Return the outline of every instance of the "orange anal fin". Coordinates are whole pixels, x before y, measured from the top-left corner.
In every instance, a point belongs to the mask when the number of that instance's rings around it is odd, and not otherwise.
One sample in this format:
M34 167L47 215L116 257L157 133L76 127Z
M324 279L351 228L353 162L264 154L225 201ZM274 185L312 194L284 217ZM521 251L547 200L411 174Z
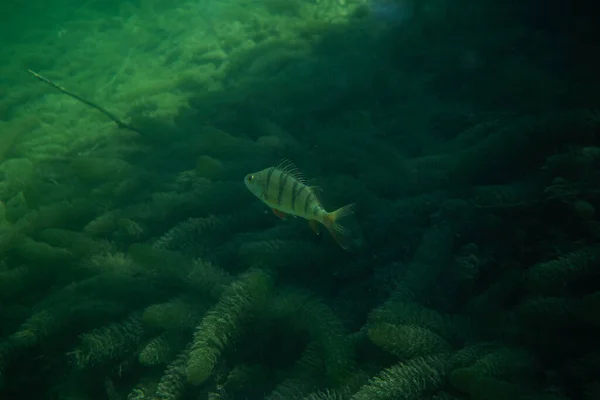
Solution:
M287 218L287 214L275 209L272 209L273 213L281 219L284 220Z
M319 223L315 220L309 220L309 225L314 232L318 235L320 234L319 227Z

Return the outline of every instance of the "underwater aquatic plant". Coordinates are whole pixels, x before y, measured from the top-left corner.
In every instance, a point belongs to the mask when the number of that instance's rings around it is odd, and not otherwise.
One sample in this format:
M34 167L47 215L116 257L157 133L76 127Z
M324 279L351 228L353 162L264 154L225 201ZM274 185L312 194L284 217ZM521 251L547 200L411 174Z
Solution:
M295 0L178 2L172 9L153 10L150 0L142 18L128 1L90 30L91 10L64 31L86 30L74 43L64 41L52 52L52 40L43 40L43 52L32 44L16 49L0 48L2 56L21 73L25 63L93 93L146 135L118 130L117 126L60 94L38 93L36 85L21 85L0 99L1 120L0 129L0 282L0 398L171 400L194 399L401 399L472 400L600 398L597 379L600 290L598 284L599 190L596 178L599 118L587 112L561 112L553 93L568 97L565 79L542 70L543 32L521 41L525 28L502 14L512 1L483 12L490 2L435 0ZM323 204L343 204L347 198L359 203L356 226L365 232L364 246L348 254L308 234L301 220L278 223L246 191L240 179L254 167L284 157L298 159L326 190ZM474 74L464 52L495 61L484 65L486 73ZM568 107L597 108L580 95ZM15 104L34 99L20 111ZM287 197L297 207L302 197ZM550 60L561 52L549 48ZM535 65L525 61L533 52Z
M369 0L368 5L371 14L375 19L389 23L400 24L404 23L412 17L413 13L414 5L412 0Z

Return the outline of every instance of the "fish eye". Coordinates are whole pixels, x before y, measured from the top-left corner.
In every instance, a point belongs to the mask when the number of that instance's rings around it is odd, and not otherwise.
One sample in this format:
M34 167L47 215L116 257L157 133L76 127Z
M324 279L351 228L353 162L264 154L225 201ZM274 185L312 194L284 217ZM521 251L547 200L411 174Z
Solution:
M255 178L254 175L248 175L247 180L249 181L247 182L252 182L254 179Z

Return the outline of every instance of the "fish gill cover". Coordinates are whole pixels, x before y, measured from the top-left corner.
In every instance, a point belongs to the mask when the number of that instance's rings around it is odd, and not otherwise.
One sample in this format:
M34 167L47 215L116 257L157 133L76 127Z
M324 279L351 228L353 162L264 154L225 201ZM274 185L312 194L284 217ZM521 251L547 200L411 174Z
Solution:
M447 0L157 0L33 1L0 3L0 398L8 400L369 399L442 400L595 400L600 398L600 316L600 225L596 210L600 205L600 106L595 14L584 2L526 2ZM352 230L360 233L354 251L343 251L329 235L315 235L303 219L279 219L243 185L245 175L276 165L280 159L290 159L307 178L326 211L355 202Z

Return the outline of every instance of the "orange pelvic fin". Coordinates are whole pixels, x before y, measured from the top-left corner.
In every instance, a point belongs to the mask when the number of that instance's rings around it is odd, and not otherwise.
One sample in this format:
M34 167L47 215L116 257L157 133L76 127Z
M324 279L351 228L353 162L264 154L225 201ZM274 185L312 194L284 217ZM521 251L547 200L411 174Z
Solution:
M314 232L318 235L320 234L319 225L319 223L315 220L309 220L309 225Z
M284 220L286 219L288 215L287 214L275 209L272 209L273 213L281 219Z

